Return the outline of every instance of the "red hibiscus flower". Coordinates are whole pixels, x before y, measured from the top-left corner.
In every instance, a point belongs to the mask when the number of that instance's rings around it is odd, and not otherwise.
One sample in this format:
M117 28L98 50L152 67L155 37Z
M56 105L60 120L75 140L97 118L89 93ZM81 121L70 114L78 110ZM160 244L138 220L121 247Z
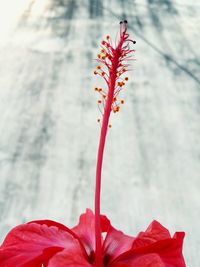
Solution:
M47 220L41 221L35 221L18 226L9 233L0 248L0 259L1 267L76 267L90 267L94 266L98 267L127 267L131 266L136 267L185 267L184 260L182 254L182 245L184 234L180 232L175 234L172 239L168 230L156 221L152 222L145 232L139 233L137 237L131 237L114 228L106 217L101 215L101 233L106 233L101 236L102 240L103 262L102 266L95 265L95 217L92 211L87 209L86 213L80 216L80 220L78 225L71 229L63 225L56 222Z
M171 238L169 231L156 221L152 222L145 232L141 232L137 237L130 237L115 229L110 223L106 216L100 214L101 175L105 142L108 127L112 127L109 123L110 112L115 113L119 111L121 104L124 104L124 100L119 100L119 94L129 77L122 78L128 67L127 61L131 60L131 53L135 51L129 48L130 43L135 44L135 41L131 40L127 31L127 21L120 22L120 33L119 40L113 48L112 42L109 36L101 44L101 51L98 55L98 59L99 64L93 74L101 76L105 80L106 88L94 88L100 95L101 99L98 100L99 108L102 114L102 119L97 119L101 126L101 131L97 158L96 175L95 202L95 215L91 210L87 209L85 214L81 214L79 224L75 227L70 229L59 223L49 220L35 221L17 226L8 234L0 248L0 267L186 267L182 253L182 248L184 233L179 231Z

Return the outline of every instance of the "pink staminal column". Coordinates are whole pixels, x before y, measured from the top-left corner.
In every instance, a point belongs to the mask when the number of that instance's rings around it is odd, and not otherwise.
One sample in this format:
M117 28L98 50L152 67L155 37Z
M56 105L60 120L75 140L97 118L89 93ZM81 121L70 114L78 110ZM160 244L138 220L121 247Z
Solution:
M118 98L119 93L124 85L127 80L128 82L128 77L122 78L123 74L127 71L128 64L123 63L131 58L129 54L134 51L129 48L129 42L136 42L129 39L129 34L127 34L127 21L123 21L125 22L120 22L120 34L118 42L115 48L113 47L109 36L106 37L106 41L102 41L101 46L101 52L97 56L97 61L102 65L98 65L94 73L96 75L100 75L105 81L106 85L106 89L98 88L94 90L100 93L101 98L98 102L99 106L102 105L102 107L99 107L102 114L102 123L99 118L97 122L101 123L101 129L99 145L97 158L96 173L95 201L95 234L96 240L95 255L95 267L103 267L102 250L102 235L100 217L100 204L101 184L101 180L103 157L106 138L108 127L112 127L109 124L109 119L111 111L118 112L120 108L120 104L124 104L124 100L119 101Z

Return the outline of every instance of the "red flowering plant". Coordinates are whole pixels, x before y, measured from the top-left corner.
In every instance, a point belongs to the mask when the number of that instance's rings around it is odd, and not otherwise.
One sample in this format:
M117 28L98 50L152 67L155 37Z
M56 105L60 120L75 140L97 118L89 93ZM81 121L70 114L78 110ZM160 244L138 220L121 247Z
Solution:
M179 231L171 238L169 231L155 220L150 224L146 231L140 233L135 237L128 236L113 227L107 217L100 214L101 173L106 136L109 125L109 119L111 112L118 112L124 101L119 99L119 94L129 77L122 77L127 70L128 62L134 50L130 50L130 44L135 42L129 38L127 31L127 21L120 22L120 30L119 39L113 48L109 35L101 44L101 51L98 55L97 59L99 64L94 72L95 75L100 75L105 81L107 89L95 88L102 98L98 101L102 115L102 119L97 119L101 126L101 132L97 159L96 174L95 209L94 213L89 209L81 215L78 225L71 229L57 222L49 220L42 220L34 221L20 225L12 229L8 234L0 247L0 267L107 267L186 267L182 253L182 248L184 233Z

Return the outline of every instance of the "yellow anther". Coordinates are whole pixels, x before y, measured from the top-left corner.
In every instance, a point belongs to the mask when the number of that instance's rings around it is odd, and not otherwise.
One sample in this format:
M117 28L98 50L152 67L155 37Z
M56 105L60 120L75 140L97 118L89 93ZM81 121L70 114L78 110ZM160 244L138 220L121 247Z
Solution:
M121 87L122 87L123 83L122 85L122 82L118 82L118 86Z
M101 54L98 54L97 57L100 58L101 58Z
M114 113L119 112L120 107L119 106L115 106L113 109L113 111Z

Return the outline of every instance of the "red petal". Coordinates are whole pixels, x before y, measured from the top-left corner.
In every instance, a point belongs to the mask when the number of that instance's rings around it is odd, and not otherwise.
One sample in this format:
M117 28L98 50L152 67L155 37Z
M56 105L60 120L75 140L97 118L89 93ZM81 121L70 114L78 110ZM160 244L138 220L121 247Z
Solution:
M138 267L175 267L186 267L182 253L182 246L184 235L184 233L176 233L174 237L163 240L161 240L149 245L145 245L144 247L139 247L131 250L123 254L116 259L114 261L111 265L111 267L133 267L131 266Z
M112 261L113 259L117 257L121 254L131 249L134 239L134 238L124 234L123 232L117 230L112 227L110 227L110 229L107 234L106 238L104 242L103 248L104 254L104 261L105 265Z
M81 215L79 220L79 224L73 228L72 229L72 230L80 239L84 245L85 248L89 256L91 253L91 252L95 250L95 217L93 213L90 209L87 209L85 213ZM106 216L101 215L101 226L102 232L107 232L110 226L110 222L107 218Z
M35 220L27 223L30 224L35 223L37 224L44 225L44 224L50 227L53 226L54 226L62 230L69 232L71 235L76 236L71 229L62 224L61 223L50 220Z
M142 255L139 257L135 258L134 262L126 261L122 262L118 262L114 264L110 265L113 267L166 267L166 266L158 255L154 254L150 254L148 255ZM175 267L174 264L173 267Z
M133 242L133 246L132 248L142 247L156 242L157 241L166 239L171 238L169 231L157 221L153 221L149 226L145 232L140 232Z
M61 252L57 253L49 262L48 267L90 267L93 265L90 265L84 257L82 253L78 244L79 243L75 244L74 243L74 247L69 249L66 249Z
M16 227L8 234L0 248L0 266L13 267L13 266L22 267L41 267L42 262L46 267L49 260L56 253L64 249L69 249L73 247L75 243L79 242L65 229L65 230L53 225L58 225L57 223L49 221L48 220L46 225L44 220L42 224L34 222L28 224L24 224ZM78 249L81 250L80 244Z

